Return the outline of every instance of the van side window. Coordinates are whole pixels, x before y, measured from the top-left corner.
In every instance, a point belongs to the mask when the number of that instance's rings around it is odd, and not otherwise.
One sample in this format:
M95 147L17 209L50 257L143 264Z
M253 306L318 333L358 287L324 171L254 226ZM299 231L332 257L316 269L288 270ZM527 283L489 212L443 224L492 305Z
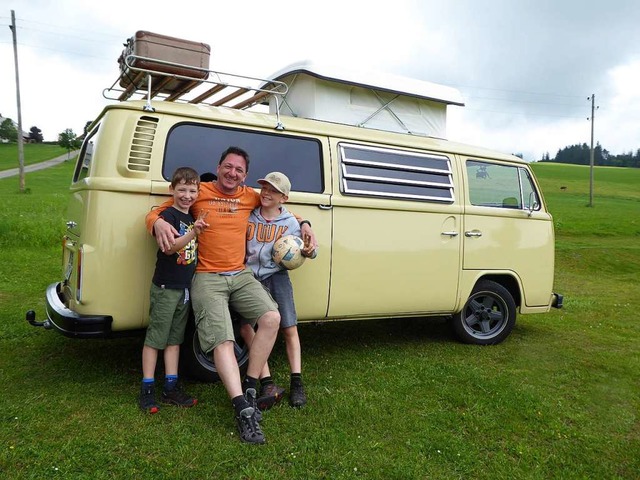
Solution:
M531 177L525 168L490 163L473 160L467 160L466 164L470 201L472 205L514 209L528 208L530 201L539 209L539 204Z
M183 123L174 127L168 135L163 166L163 177L168 181L175 169L181 166L190 166L200 173L215 173L222 152L230 146L237 146L247 151L250 158L249 170L246 185L260 187L256 181L272 171L279 171L287 175L291 181L294 191L316 193L324 193L321 145L318 140L277 134L196 124Z
M416 200L451 203L455 200L451 161L445 156L349 144L340 144L340 163L341 189L343 193L352 195L388 197L407 200Z
M88 176L89 171L96 143L95 135L99 127L96 127L86 138L83 143L82 147L73 177L73 183L77 182Z

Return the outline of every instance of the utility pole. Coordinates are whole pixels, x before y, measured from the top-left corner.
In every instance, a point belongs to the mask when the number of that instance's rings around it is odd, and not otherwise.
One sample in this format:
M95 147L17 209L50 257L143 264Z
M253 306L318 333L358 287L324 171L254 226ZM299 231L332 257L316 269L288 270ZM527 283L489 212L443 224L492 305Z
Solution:
M593 94L586 99L591 100L591 135L590 158L590 181L589 198L589 202L588 206L593 208L593 187L594 173L593 175L594 167L594 123L595 109L598 107L595 107L595 94Z
M18 119L18 131L17 140L18 152L19 174L19 187L21 193L25 191L24 152L22 133L21 103L20 96L19 71L18 64L17 37L15 19L15 11L11 9L11 17L12 23L10 27L12 31L14 52L16 86L17 111Z

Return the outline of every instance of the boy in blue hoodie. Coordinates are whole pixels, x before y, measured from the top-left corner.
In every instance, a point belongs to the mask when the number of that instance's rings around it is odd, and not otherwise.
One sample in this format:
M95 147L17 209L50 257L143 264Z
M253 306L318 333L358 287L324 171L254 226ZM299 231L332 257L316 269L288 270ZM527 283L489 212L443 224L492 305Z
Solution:
M258 280L267 288L278 305L281 318L280 328L283 333L291 372L289 402L292 407L302 407L307 401L301 374L301 349L297 326L297 318L294 301L292 285L287 271L272 261L272 252L275 241L285 235L301 236L300 225L296 217L285 208L284 204L288 199L291 186L289 179L281 172L271 172L258 182L262 187L260 195L261 205L250 214L247 236L247 266L251 268ZM285 389L275 385L272 379L267 364L261 374L261 392L259 397L281 399ZM242 324L241 334L249 348L255 333L250 324ZM317 252L310 243L310 238L302 238L305 244L302 253L305 257L316 258ZM269 408L271 404L257 405L263 410Z

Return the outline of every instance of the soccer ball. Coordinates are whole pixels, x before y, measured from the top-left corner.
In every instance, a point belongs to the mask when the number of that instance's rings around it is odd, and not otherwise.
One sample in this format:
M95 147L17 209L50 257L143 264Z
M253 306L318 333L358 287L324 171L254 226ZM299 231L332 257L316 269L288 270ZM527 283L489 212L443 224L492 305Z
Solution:
M274 244L272 254L273 261L278 265L288 270L292 270L301 266L307 258L302 255L302 250L304 247L304 243L301 238L293 235L285 235L278 239Z

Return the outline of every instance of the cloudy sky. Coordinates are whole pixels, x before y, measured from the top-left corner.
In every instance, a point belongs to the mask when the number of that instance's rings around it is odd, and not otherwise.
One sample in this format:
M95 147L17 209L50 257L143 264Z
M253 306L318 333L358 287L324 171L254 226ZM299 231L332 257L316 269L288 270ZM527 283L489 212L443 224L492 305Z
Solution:
M17 120L14 61L11 29L11 9L16 15L23 130L38 126L47 140L54 140L67 127L79 134L109 101L104 99L101 92L116 81L122 43L137 30L146 30L211 44L211 69L264 78L290 64L305 60L336 66L384 72L456 87L462 93L466 107L449 107L447 132L449 139L524 155L527 160L538 160L547 151L552 157L564 146L590 142L591 94L596 94L595 140L614 155L640 149L640 1L632 0L325 0L321 2L282 0L275 2L253 0L220 1L112 0L101 2L78 0L0 0L0 115Z

